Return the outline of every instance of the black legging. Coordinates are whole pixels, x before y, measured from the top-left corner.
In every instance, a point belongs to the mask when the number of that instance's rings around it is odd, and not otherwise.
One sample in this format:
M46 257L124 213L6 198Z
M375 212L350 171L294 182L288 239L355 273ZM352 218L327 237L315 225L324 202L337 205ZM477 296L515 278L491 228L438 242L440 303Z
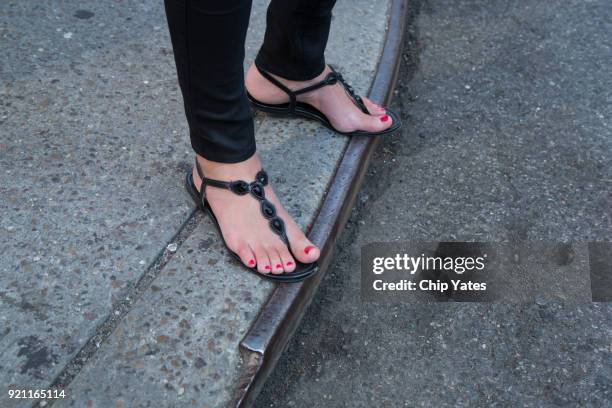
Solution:
M235 163L248 159L256 152L253 121L245 90L243 69L244 45L251 9L251 0L165 0L166 13L172 42L179 80L190 130L191 144L196 153L211 161L230 163ZM267 24L264 42L255 60L255 66L284 78L294 80L309 80L319 75L325 68L324 52L328 37L331 20L331 12L336 0L272 0L267 12Z

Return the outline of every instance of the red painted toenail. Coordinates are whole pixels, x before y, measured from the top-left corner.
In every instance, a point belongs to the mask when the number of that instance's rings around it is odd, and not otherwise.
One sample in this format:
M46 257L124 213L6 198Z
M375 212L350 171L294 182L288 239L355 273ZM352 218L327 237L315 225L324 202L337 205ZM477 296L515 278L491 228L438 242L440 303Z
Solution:
M253 259L249 260L248 264L252 266L253 265L255 265L255 261L256 260Z
M312 250L316 248L313 246L309 246L305 248L304 252L307 254Z
M293 264L294 263L290 261L285 264L288 266L292 266Z
M389 118L389 116L387 115L385 115L380 118L380 119L382 122L386 122Z
M269 270L271 269L271 266L270 265L266 265L264 269Z
M277 264L276 267L277 269L281 269L282 268L282 264Z

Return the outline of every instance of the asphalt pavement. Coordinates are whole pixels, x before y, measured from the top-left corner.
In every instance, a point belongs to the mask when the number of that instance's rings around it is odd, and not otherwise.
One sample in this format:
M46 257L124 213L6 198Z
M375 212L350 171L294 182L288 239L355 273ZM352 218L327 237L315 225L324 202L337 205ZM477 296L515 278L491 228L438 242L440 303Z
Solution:
M361 246L370 242L418 240L429 241L548 241L574 243L611 240L612 62L612 5L606 1L503 1L434 0L410 2L408 30L394 108L400 111L406 125L401 134L384 140L378 149L352 215L338 244L337 255L301 325L255 404L259 407L440 407L510 406L537 407L612 406L612 307L605 303L575 302L390 304L360 302L359 258Z

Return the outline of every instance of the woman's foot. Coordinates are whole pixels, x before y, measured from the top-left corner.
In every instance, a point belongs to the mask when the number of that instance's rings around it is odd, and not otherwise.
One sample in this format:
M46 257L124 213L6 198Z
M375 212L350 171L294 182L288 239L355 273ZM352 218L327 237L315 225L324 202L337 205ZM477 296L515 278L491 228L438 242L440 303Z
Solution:
M341 84L337 84L323 87L313 91L296 96L298 101L310 104L326 115L334 128L345 133L360 130L370 132L379 132L390 128L392 124L392 118L386 114L385 108L378 105L366 98L362 97L370 115L364 113L358 108L347 94ZM245 83L249 93L256 99L265 103L276 104L289 102L289 96L282 90L263 77L256 67L252 65L246 74ZM332 71L327 65L325 69L318 77L308 81L290 81L274 75L279 81L292 90L297 90L321 81Z
M296 261L292 255L300 262L308 264L316 261L320 255L320 250L309 241L295 222L282 206L271 188L268 184L265 188L265 196L276 208L278 216L285 222L287 236L291 247L291 253L282 240L270 228L266 219L262 216L259 202L249 195L239 196L228 190L208 186L205 191L207 200L218 222L225 241L230 249L239 256L243 263L249 267L257 267L258 272L265 274L278 274L295 271ZM258 156L254 155L246 161L229 164L208 161L200 156L196 156L205 176L212 179L227 181L243 180L249 182L253 181L257 173L262 167ZM193 177L196 188L200 188L201 180L194 166Z

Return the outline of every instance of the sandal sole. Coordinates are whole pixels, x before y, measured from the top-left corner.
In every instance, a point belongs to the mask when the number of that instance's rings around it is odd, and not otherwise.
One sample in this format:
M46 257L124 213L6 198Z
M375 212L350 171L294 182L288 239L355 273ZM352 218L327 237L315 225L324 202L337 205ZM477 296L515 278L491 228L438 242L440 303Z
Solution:
M293 113L288 111L289 107L289 103L281 104L267 104L257 100L247 92L247 96L251 104L256 110L282 117L293 117L310 119L318 122L328 129L336 133L346 136L361 136L372 137L390 134L395 132L402 127L402 122L394 112L387 110L386 114L391 116L393 125L389 128L379 132L367 132L363 131L343 132L338 130L333 127L325 115L309 104L298 102Z

